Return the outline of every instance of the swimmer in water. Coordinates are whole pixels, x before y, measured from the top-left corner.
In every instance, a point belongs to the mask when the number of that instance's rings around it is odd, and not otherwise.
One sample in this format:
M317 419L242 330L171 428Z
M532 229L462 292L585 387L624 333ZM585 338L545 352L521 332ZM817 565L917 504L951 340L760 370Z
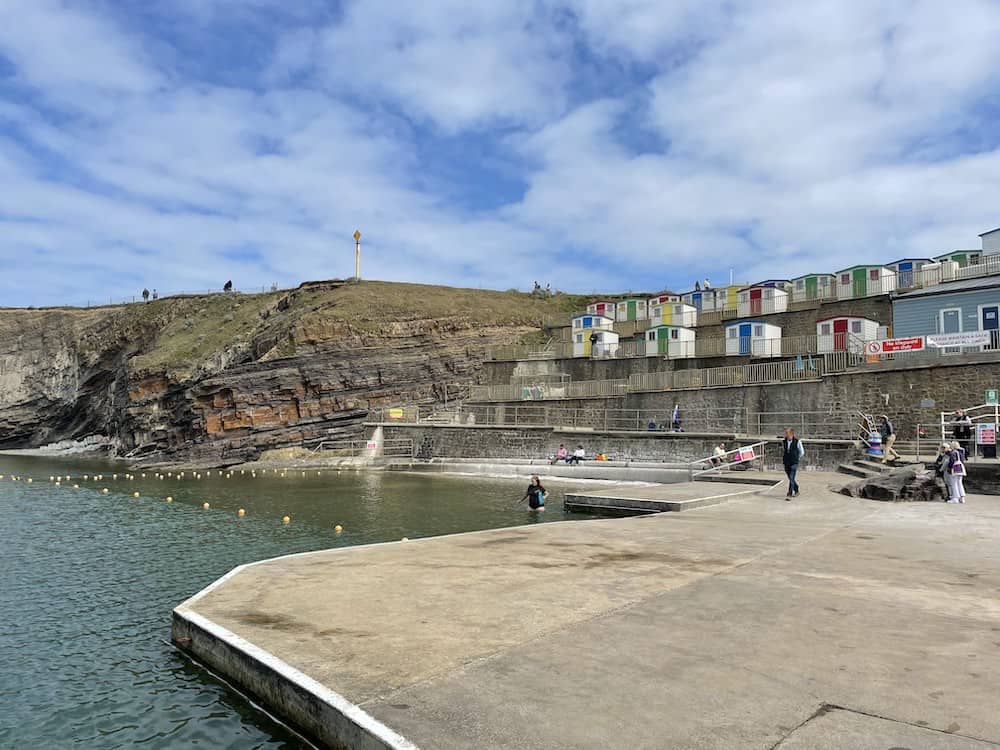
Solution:
M528 499L529 507L530 511L543 512L545 509L545 498L547 494L537 475L532 475L528 488L523 499Z

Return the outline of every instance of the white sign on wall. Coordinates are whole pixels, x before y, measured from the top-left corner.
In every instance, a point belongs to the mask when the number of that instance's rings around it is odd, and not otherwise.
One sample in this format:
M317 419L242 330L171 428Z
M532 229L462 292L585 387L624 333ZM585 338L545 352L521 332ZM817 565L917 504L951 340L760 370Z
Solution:
M942 348L949 347L976 346L989 344L991 340L991 336L989 331L969 331L969 332L938 334L934 334L926 336L926 342L928 346Z

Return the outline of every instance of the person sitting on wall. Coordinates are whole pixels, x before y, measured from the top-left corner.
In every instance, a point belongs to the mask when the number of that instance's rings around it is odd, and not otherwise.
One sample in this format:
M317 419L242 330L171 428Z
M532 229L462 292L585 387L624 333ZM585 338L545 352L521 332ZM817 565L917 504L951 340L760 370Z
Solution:
M582 445L579 445L572 455L567 459L566 464L575 464L579 465L580 461L585 460L585 451Z
M713 467L717 467L726 462L726 456L727 450L724 442L716 446L713 452L713 455L710 461Z
M550 464L554 464L560 461L568 462L568 450L564 444L560 444L559 448L555 454L550 461Z
M658 425L655 419L651 419L647 425L647 429L650 431L654 431L658 430Z

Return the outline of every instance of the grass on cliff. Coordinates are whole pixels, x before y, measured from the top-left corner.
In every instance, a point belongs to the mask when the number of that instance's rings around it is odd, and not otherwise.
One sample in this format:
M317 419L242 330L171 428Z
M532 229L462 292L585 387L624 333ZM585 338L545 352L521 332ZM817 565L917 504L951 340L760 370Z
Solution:
M496 291L374 281L355 284L308 284L291 291L248 295L237 294L160 300L156 303L129 305L122 313L131 316L136 330L152 331L149 342L142 342L132 364L137 371L167 371L176 376L188 376L218 360L222 352L246 345L258 336L276 342L271 356L290 356L296 353L295 326L329 331L331 336L377 336L391 326L414 321L431 320L459 328L518 328L517 337L539 335L523 329L538 328L545 319L564 318L588 304L590 298L573 295L538 296L516 291Z

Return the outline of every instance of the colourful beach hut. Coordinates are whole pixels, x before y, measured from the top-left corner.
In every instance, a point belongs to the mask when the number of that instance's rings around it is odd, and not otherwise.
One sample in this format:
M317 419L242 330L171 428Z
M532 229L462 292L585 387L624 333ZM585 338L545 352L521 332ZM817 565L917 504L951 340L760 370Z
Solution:
M598 333L598 343L602 340L602 333L612 331L614 322L612 317L606 315L585 314L572 317L573 357L589 357L591 353L591 342L590 338L593 333Z
M783 312L787 310L789 293L786 289L775 285L774 281L757 283L739 292L737 299L737 316L754 316L758 315Z
M711 299L714 306L714 290L696 290L687 292L682 295L682 302L693 307L698 311L701 311L705 302Z
M865 318L852 316L835 316L818 320L816 325L817 339L817 352L822 353L849 351L857 353L863 353L864 342L878 340L881 325L876 321Z
M657 325L645 331L646 343L646 355L674 358L686 358L695 356L695 330L686 327L671 325Z
M750 320L736 322L725 326L726 356L745 356L772 357L781 355L781 327L758 320Z
M886 266L878 265L871 266L862 265L850 267L837 272L837 299L848 299L887 294L896 289L896 272Z
M617 302L616 306L615 319L620 322L633 321L642 321L648 319L648 306L646 298L628 298Z
M904 258L887 264L888 268L896 272L897 276L896 285L897 289L909 289L920 285L921 276L920 271L923 267L933 264L934 260L930 258Z
M586 312L591 315L605 316L614 319L616 315L616 304L614 301L602 300L596 300L587 305Z
M711 304L702 308L706 310L722 311L727 310L735 311L738 306L738 295L740 290L750 286L749 282L741 282L727 285L711 290L712 294Z
M649 318L651 326L662 325L673 325L685 327L692 327L696 325L698 312L693 306L680 301L680 297L676 296L676 301L667 300L653 304L654 300L660 300L664 297L658 297L650 300L649 311Z
M935 257L934 260L939 262L946 261L952 261L956 263L962 268L972 265L979 265L982 254L982 250L960 250L943 254Z
M791 296L792 302L797 302L828 299L836 298L836 276L831 273L819 273L817 274L808 274L792 279Z

